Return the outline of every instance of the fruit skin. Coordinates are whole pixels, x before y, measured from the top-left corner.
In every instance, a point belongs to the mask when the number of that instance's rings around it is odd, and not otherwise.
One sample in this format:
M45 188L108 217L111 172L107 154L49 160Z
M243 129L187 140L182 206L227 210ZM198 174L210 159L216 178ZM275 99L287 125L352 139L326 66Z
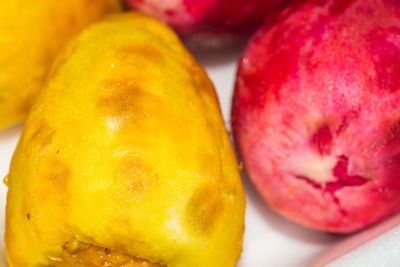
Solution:
M305 226L337 233L350 233L380 220L398 211L400 207L400 74L400 5L397 1L383 0L357 0L353 1L309 1L297 9L287 9L269 30L263 29L256 34L248 45L239 65L232 114L234 137L248 174L267 203L282 215Z
M135 12L113 16L88 28L77 38L57 60L48 80L31 111L11 163L8 184L5 239L10 266L78 266L73 256L79 254L82 265L101 261L101 253L109 252L125 257L134 257L169 266L235 266L241 251L244 219L245 201L236 159L223 122L214 88L206 73L186 50L172 30L147 16ZM57 263L57 259L70 260L67 264ZM82 251L76 247L92 246Z
M47 0L8 0L0 2L0 129L24 120L38 92L44 84L45 77L61 47L82 29L90 23L98 19L106 13L120 10L120 4L118 0L65 0L61 1Z
M191 48L198 49L213 49L225 47L242 40L253 32L263 21L272 17L281 8L288 3L294 1L286 0L232 0L228 1L224 0L172 0L168 1L146 0L125 0L128 6L132 8L153 16L162 21L170 25L182 36L184 40Z

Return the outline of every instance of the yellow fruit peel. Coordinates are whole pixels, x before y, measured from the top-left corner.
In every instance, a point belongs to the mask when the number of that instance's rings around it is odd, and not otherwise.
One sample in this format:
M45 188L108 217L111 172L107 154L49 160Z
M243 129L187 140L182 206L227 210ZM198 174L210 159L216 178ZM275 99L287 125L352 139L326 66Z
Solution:
M104 14L120 10L119 0L64 0L60 1L54 0L8 0L0 2L0 129L24 120L46 78L48 72L55 58L65 43L75 36L86 26L102 17Z
M6 235L7 256L10 266L129 266L140 262L146 266L201 266L208 267L235 266L241 252L244 223L245 200L237 162L224 125L214 88L205 72L183 46L176 35L166 26L138 12L112 16L87 28L61 55L29 116L13 158L8 179L9 192L7 198ZM98 265L100 258L112 261L111 265ZM104 256L104 250L114 254L109 257ZM114 259L119 257L125 264Z

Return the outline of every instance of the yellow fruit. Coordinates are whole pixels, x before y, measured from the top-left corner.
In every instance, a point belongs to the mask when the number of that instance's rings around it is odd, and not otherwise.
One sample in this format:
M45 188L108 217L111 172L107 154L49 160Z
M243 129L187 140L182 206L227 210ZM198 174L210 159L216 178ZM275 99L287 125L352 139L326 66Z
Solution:
M38 92L43 85L47 73L55 57L63 45L74 36L83 28L106 13L119 10L119 0L2 0L0 4L0 129L23 120L26 116Z
M8 181L9 190L7 199L6 234L7 258L11 266L141 266L224 267L235 266L241 251L245 202L236 160L224 126L213 86L204 71L182 45L176 35L164 25L137 12L112 16L88 28L72 43L60 57L29 116L12 161Z

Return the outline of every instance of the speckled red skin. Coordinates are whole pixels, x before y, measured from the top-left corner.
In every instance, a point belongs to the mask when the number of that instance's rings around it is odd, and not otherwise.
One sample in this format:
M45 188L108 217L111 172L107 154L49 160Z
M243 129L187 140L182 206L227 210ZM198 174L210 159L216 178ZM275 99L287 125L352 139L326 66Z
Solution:
M232 111L234 137L248 174L267 203L274 209L286 217L311 228L340 233L350 233L380 220L400 210L400 2L396 0L320 0L309 1L297 9L288 9L282 13L274 26L259 30L249 44L239 66Z
M202 48L219 48L227 46L239 41L248 36L265 20L271 18L285 5L290 2L299 1L297 0L167 0L168 4L160 4L160 0L125 0L128 6L153 16L170 25L192 46L196 46Z

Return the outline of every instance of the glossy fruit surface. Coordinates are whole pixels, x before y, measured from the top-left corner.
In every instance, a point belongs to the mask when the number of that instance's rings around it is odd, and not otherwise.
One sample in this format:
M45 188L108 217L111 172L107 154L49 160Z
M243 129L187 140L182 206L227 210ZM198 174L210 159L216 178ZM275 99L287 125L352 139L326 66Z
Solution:
M276 24L268 30L260 30L253 38L240 62L232 113L235 139L249 175L268 204L284 216L309 227L334 232L346 233L358 230L400 210L400 71L400 5L398 1L382 0L326 1L309 1L297 9L288 9L282 13Z

